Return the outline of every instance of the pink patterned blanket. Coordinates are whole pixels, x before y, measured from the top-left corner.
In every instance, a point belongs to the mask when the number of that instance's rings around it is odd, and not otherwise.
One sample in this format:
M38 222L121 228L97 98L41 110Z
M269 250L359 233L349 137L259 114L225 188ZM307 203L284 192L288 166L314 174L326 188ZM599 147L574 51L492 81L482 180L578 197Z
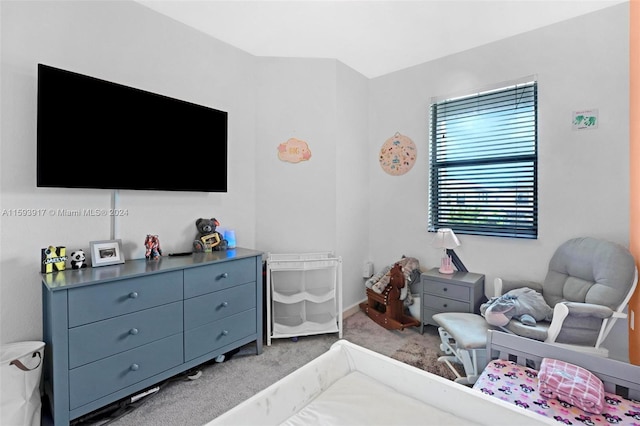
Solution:
M472 388L514 404L524 409L531 410L541 415L553 418L562 424L571 425L603 426L608 425L627 425L640 426L640 401L626 399L611 393L605 392L605 407L602 415L590 414L570 404L554 399L548 399L541 396L538 383L538 371L527 367L521 366L511 361L499 360L493 360L487 366Z

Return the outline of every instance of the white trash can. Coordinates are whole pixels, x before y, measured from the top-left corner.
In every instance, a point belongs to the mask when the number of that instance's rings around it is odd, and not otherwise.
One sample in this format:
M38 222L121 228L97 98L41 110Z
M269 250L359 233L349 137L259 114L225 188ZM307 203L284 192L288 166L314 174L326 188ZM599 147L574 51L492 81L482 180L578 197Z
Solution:
M1 345L0 350L0 424L4 426L25 426L30 425L37 426L41 425L41 400L40 385L45 343L38 341L26 341Z

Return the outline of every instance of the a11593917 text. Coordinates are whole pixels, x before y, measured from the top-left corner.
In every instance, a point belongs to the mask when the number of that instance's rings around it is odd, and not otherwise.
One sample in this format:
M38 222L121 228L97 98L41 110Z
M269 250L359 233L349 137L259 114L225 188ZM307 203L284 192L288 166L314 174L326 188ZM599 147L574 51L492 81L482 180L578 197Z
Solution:
M98 208L67 209L61 208L10 208L8 209L2 209L0 215L2 217L92 217L115 216L128 216L128 209Z

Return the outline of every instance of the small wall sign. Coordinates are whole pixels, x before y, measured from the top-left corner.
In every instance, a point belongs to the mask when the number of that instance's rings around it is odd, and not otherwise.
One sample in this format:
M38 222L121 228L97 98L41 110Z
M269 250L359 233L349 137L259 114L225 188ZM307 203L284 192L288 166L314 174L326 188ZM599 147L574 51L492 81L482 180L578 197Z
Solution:
M598 109L589 109L591 110L573 111L573 121L572 125L574 130L596 129L598 126Z

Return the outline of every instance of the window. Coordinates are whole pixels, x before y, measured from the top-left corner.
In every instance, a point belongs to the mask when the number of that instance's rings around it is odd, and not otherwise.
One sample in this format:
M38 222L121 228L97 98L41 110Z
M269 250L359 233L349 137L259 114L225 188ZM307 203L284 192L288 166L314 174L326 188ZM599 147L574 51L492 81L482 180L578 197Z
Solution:
M452 228L456 233L536 239L538 231L537 186L537 82L529 82L461 97L432 102L430 109L430 187L428 227L431 232L444 227Z

